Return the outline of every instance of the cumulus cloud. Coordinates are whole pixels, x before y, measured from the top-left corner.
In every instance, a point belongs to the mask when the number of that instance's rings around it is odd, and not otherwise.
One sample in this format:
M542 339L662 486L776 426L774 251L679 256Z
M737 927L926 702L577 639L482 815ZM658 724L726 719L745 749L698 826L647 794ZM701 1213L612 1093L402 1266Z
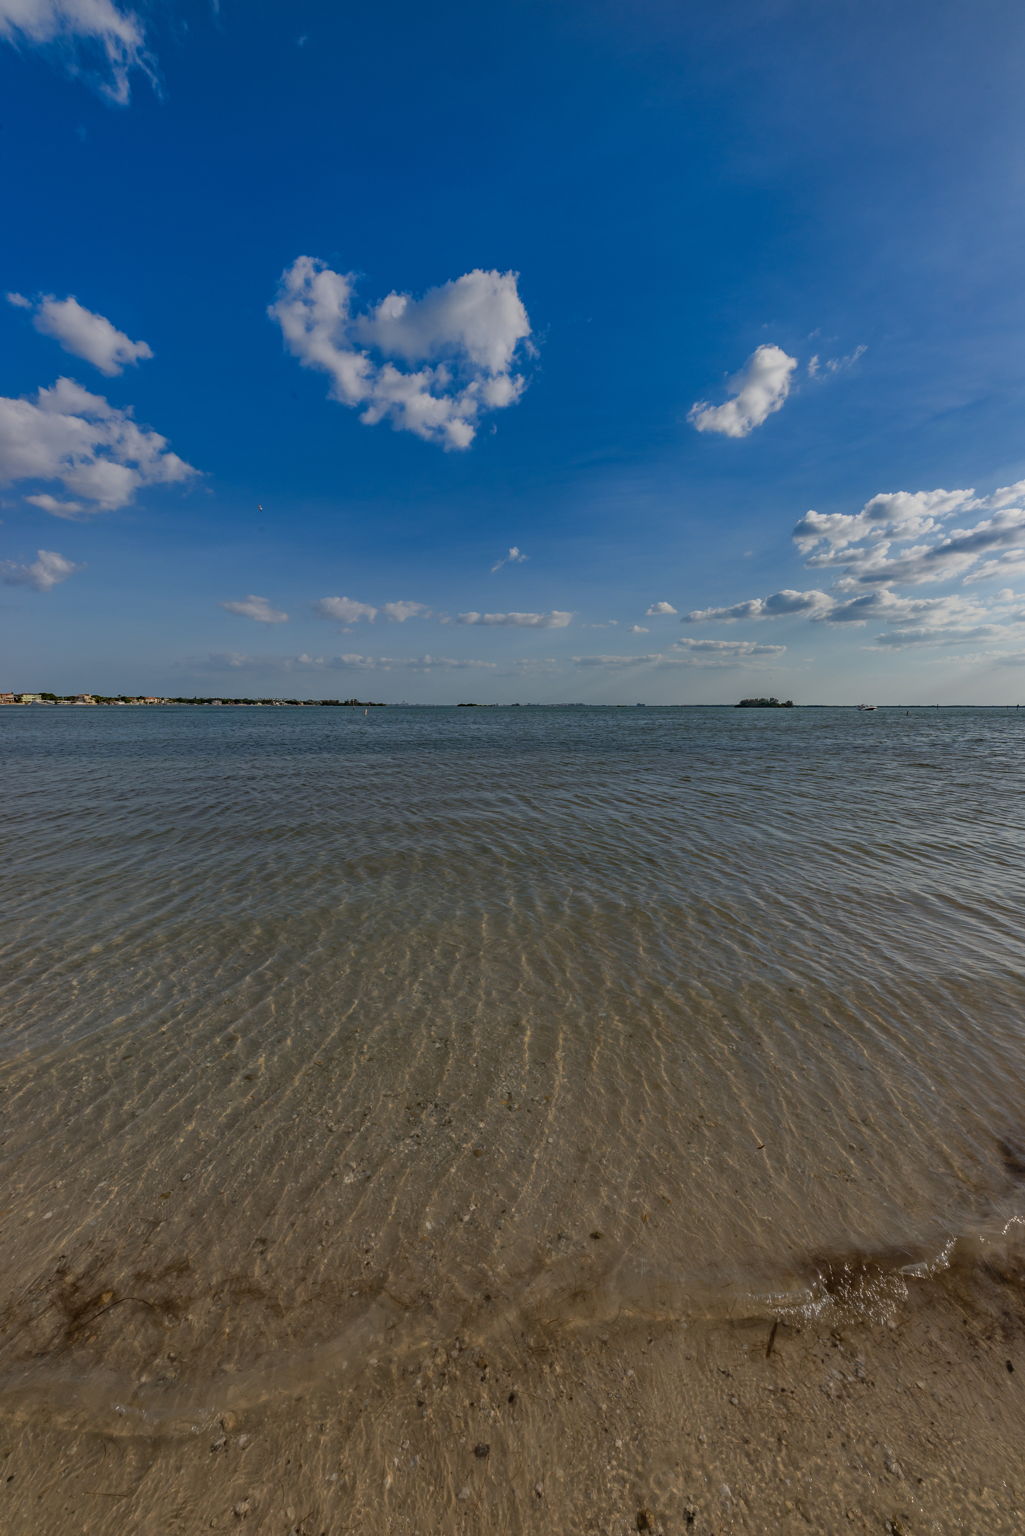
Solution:
M524 563L529 557L521 551L518 547L513 546L508 549L507 554L496 562L491 568L491 573L495 573L507 564Z
M634 624L628 628L628 633L637 634L646 634L650 632L649 627Z
M144 28L136 13L121 8L109 0L0 0L0 37L16 45L63 48L65 58L71 60L72 73L90 74L78 61L98 58L101 67L95 78L103 94L120 106L129 103L132 70L139 70L155 84L154 67L146 49Z
M695 402L688 415L688 420L698 431L718 433L733 438L745 437L785 403L790 390L792 373L797 366L797 360L775 345L762 345L757 348L743 369L728 381L731 398L717 407L703 401Z
M41 592L47 591L83 568L56 552L40 549L35 560L27 565L9 561L0 561L0 580L9 585L24 585Z
M799 549L806 554L816 548L842 549L854 543L870 539L896 541L920 536L933 531L941 520L967 505L972 505L973 490L936 490L915 493L902 492L880 493L869 500L857 514L822 514L810 509L793 529L793 537Z
M887 588L880 588L852 596L839 596L825 613L817 616L831 624L862 623L872 620L881 620L890 625L906 625L934 630L983 624L991 614L988 606L954 594L933 599L913 599L902 596Z
M1017 564L1025 547L1025 497L1020 484L978 499L971 490L887 494L875 497L857 515L808 513L795 525L794 536L811 569L836 569L860 584L922 584L964 576L986 556L991 557L990 568L997 575L1002 562ZM939 523L957 513L988 511L994 515L944 535ZM915 537L926 541L898 550L893 549Z
M288 621L288 614L271 606L267 598L251 594L242 600L221 602L221 607L227 611L264 624L276 624Z
M35 497L34 504L58 516L73 517L127 506L141 487L182 482L197 472L169 449L166 438L133 422L130 409L118 409L68 378L60 378L52 388L39 390L33 399L0 397L0 483L40 480L59 483L74 500Z
M547 613L518 612L502 613L484 613L473 611L458 614L457 623L465 625L475 625L538 628L565 628L570 624L573 616L571 612L553 610Z
M646 611L646 616L652 616L675 615L678 611L673 605L666 601L658 601L651 604Z
M345 626L364 620L371 622L375 621L378 611L376 607L344 596L335 596L322 598L313 604L314 611L323 617L335 620Z
M314 611L320 615L346 626L362 621L374 622L379 615L389 621L403 623L413 617L432 617L432 611L427 605L417 602L401 600L387 602L379 606L366 603L344 596L322 598L313 604Z
M898 588L944 583L964 585L1025 574L1025 480L980 496L972 489L884 492L873 497L854 514L806 512L792 532L808 569L835 573L831 591L786 589L765 598L753 598L727 606L692 610L683 622L732 622L802 614L815 623L861 627L874 622L886 627L871 644L882 652L927 645L950 646L976 640L1016 639L1025 621L1025 600L1008 586L986 597L949 592L937 597L908 596ZM962 527L947 528L950 520L970 518Z
M280 327L287 347L305 366L325 372L331 380L330 398L361 411L360 420L370 425L383 421L449 449L465 449L472 443L483 415L510 406L522 395L526 380L515 368L529 344L531 325L517 289L517 273L476 270L428 291L420 300L393 292L372 309L358 313L354 308L354 279L304 255L283 273L278 295L268 312Z
M33 323L38 332L56 339L64 350L89 362L108 377L120 374L125 366L154 356L149 346L145 341L133 341L103 316L84 308L72 295L60 301L51 295L43 296L34 307L20 295L8 295L8 301L22 307L35 308Z
M792 616L801 614L812 616L827 611L834 601L827 593L816 589L805 591L784 589L764 598L749 599L729 606L692 610L683 616L682 622L691 623L715 621L719 622Z
M384 618L392 622L403 623L411 618L431 616L431 609L426 605L418 602L399 600L385 603L381 605L380 612Z

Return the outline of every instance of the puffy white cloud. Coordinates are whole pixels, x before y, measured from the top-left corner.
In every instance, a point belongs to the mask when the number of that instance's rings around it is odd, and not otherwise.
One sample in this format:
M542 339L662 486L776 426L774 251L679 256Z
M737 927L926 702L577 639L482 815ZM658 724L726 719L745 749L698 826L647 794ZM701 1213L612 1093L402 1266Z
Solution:
M135 13L122 9L110 0L0 0L0 37L12 43L39 46L62 44L86 56L99 54L102 64L99 85L104 94L117 104L124 105L130 100L130 74L138 68L153 82L155 78L152 63L146 51L143 25Z
M678 611L673 605L666 601L658 601L651 604L646 611L646 616L652 616L675 615Z
M371 425L387 419L396 430L406 430L450 449L465 449L473 441L482 414L514 404L526 386L523 375L513 371L532 334L529 319L518 293L516 273L475 270L429 291L419 300L393 292L368 312L353 311L353 277L330 270L325 263L303 255L284 272L277 299L268 312L280 326L286 345L303 365L328 373L332 399L361 410L361 421Z
M34 326L38 331L57 340L64 350L89 362L108 377L120 374L125 366L154 356L149 346L145 341L134 342L103 316L86 309L72 295L60 301L51 295L46 295L35 305ZM8 295L8 301L23 307L33 307L19 295Z
M804 614L811 617L826 611L833 605L833 599L825 592L814 589L806 591L784 589L767 597L747 600L729 606L692 610L683 616L682 622L732 622L737 620L782 617Z
M648 627L635 624L630 626L627 632L634 634L647 634L651 631Z
M274 624L286 622L289 615L283 611L273 608L267 598L251 594L242 600L221 602L221 607L227 611L266 624Z
M904 597L884 587L849 597L842 596L835 600L828 611L816 616L831 624L862 623L871 620L881 620L890 625L907 625L934 630L951 626L976 625L986 621L990 613L988 606L955 594L932 599L915 599Z
M57 482L82 504L35 499L35 504L58 516L73 517L129 505L141 487L182 482L197 472L169 449L164 436L135 424L130 409L118 409L68 378L60 378L52 388L39 390L34 399L0 397L0 483L34 480Z
M321 599L313 604L314 611L323 617L335 620L345 626L365 619L370 622L374 622L378 611L376 607L344 596L334 596Z
M543 628L565 628L570 624L573 616L571 612L553 610L547 613L518 612L502 613L483 613L474 611L458 614L457 623L465 625L474 625Z
M793 536L799 549L806 554L818 547L840 549L867 539L904 540L931 532L937 527L938 521L973 503L974 492L970 489L952 490L881 493L870 499L857 514L822 514L810 509L794 527Z
M858 584L885 584L900 583L915 585L941 581L965 575L984 556L999 550L1008 552L1017 560L1017 552L1025 548L1025 508L1008 507L968 528L955 530L943 539L910 547L892 555L889 542L849 547L838 551L827 551L809 556L809 568L840 567Z
M512 546L508 550L506 555L500 559L490 568L493 574L507 564L524 563L529 557L521 551L518 547Z
M798 362L776 345L761 345L754 352L743 369L729 380L730 399L717 407L703 401L695 402L688 415L688 420L699 432L711 431L735 438L744 437L782 407L790 391L792 374Z
M40 592L49 590L83 568L56 552L40 549L35 560L27 565L9 561L0 561L0 579L7 584L29 586Z
M963 578L966 583L974 583L992 579L1005 579L1025 574L1025 550L1012 550L974 566Z
M364 620L374 622L379 615L390 622L405 623L409 618L421 617L428 618L433 616L431 608L422 603L403 600L391 601L378 606L358 601L345 596L323 598L314 603L314 611L323 617L334 620L345 626Z

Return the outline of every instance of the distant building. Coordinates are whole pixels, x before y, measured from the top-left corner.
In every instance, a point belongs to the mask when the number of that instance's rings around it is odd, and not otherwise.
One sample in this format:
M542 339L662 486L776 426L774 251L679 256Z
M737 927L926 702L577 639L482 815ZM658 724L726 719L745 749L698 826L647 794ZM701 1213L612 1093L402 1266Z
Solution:
M37 693L22 693L17 696L17 701L23 704L37 704L42 702L42 696Z
M15 703L15 695L11 692L0 692L0 705Z
M77 705L95 705L96 701L92 695L88 694L84 694L73 697L73 703Z

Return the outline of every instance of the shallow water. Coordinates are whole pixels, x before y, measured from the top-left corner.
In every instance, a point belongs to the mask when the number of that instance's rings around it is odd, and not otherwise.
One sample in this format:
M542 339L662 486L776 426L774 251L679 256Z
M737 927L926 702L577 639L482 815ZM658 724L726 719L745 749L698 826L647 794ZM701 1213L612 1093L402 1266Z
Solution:
M0 862L0 1403L110 1429L125 1419L166 1429L230 1398L243 1409L420 1351L462 1327L485 1340L529 1323L574 1330L634 1319L746 1317L814 1305L866 1254L897 1268L940 1260L951 1237L992 1238L1025 1212L1025 712L1011 710L451 709L6 709L0 710L3 826Z

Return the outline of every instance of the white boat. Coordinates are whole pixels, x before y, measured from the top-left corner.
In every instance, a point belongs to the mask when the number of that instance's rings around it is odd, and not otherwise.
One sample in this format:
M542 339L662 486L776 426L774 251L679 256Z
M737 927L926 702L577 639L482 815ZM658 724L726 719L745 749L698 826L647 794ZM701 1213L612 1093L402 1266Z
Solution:
M875 705L864 703L860 703L857 707L859 711L873 711L877 708Z

